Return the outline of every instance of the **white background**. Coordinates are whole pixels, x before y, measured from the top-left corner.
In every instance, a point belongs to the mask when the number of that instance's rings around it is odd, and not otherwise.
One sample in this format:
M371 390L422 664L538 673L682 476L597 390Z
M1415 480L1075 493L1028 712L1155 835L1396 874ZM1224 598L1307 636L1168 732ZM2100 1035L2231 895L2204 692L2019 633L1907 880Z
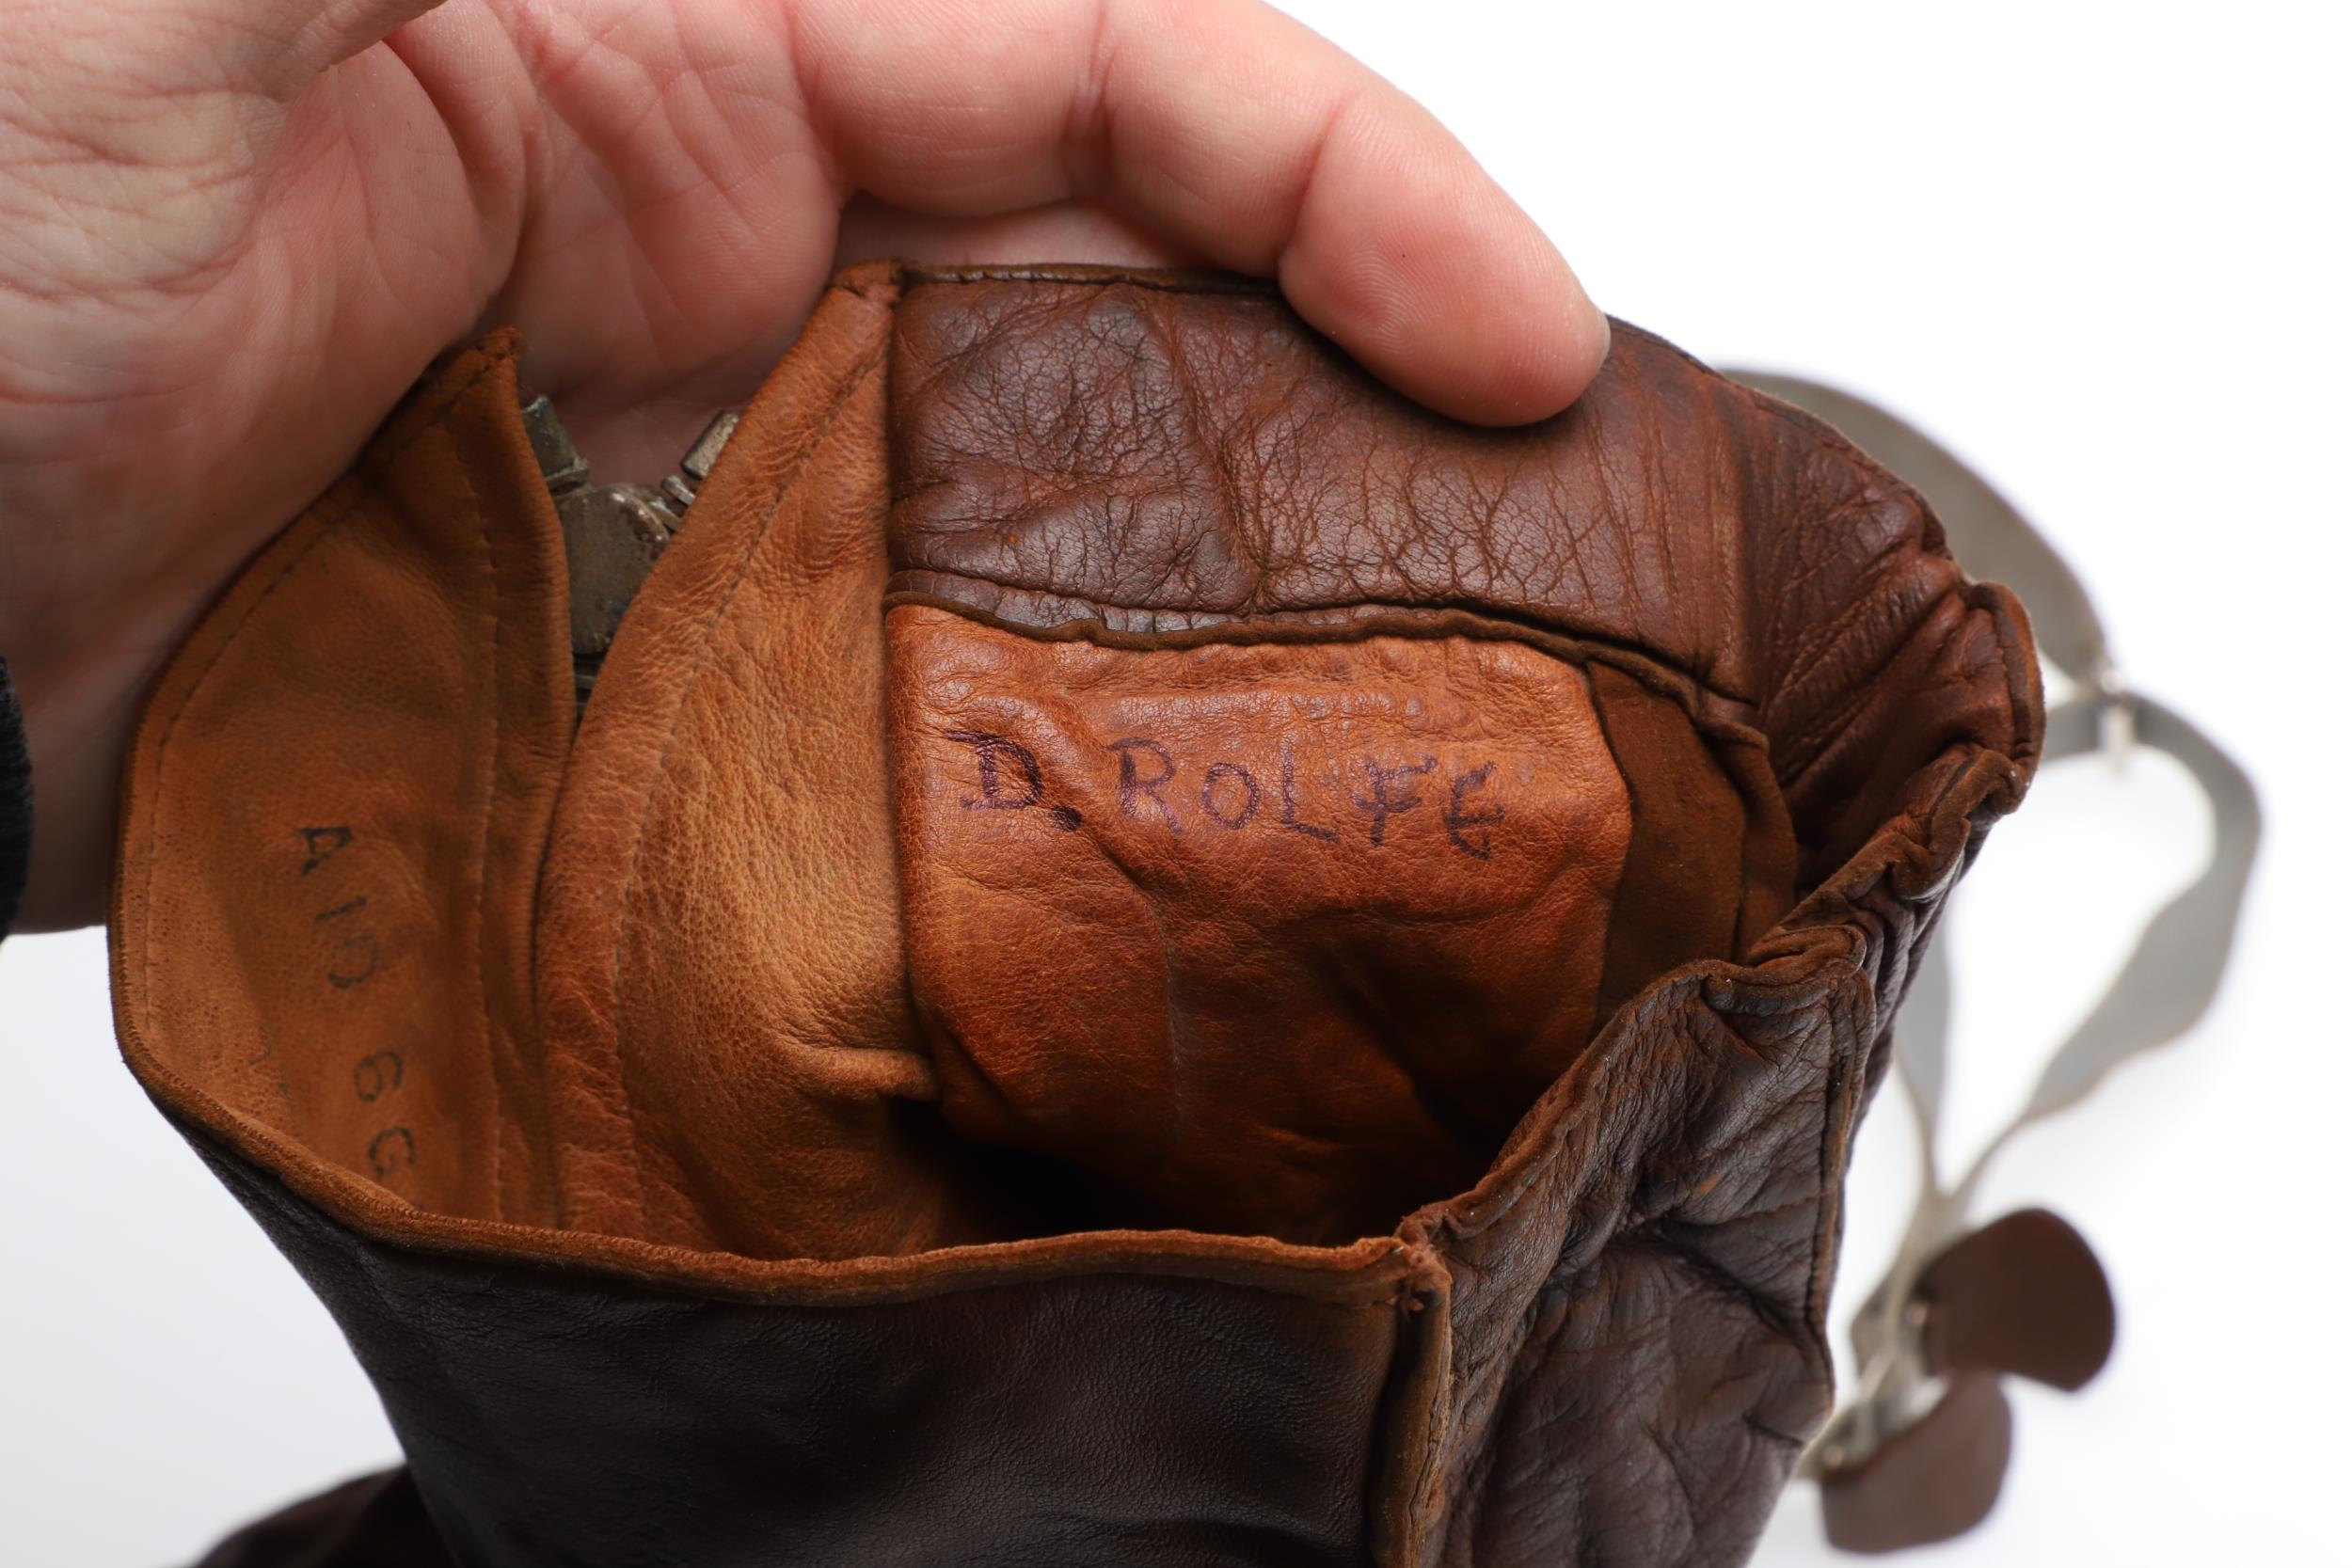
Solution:
M2016 1463L2000 1510L1983 1531L1919 1560L1946 1564L2352 1564L2344 1534L2344 1163L2352 1040L2343 1010L2345 754L2338 669L2347 625L2347 196L2346 31L2339 6L1438 4L1298 3L1294 9L1428 103L1554 233L1601 303L1712 359L1804 371L1893 404L1982 467L2045 526L2092 585L2131 678L2206 726L2257 775L2271 827L2236 967L2209 1022L2174 1050L2129 1068L2090 1107L2018 1146L1996 1184L1996 1207L2046 1198L2091 1235L2119 1284L2122 1342L2107 1374L2080 1397L2020 1392ZM10 941L0 961L0 1563L131 1568L184 1560L232 1521L392 1456L384 1420L327 1318L136 1091L113 1052L97 938ZM2205 832L2192 791L2157 766L2119 778L2088 762L2053 770L1993 844L1952 930L1963 996L1952 1122L1962 1144L1997 1120L2156 900L2195 870ZM1869 1122L1853 1176L1844 1305L1874 1279L1910 1199L1909 1130L1891 1098ZM1794 1490L1758 1560L1823 1562L1812 1495Z

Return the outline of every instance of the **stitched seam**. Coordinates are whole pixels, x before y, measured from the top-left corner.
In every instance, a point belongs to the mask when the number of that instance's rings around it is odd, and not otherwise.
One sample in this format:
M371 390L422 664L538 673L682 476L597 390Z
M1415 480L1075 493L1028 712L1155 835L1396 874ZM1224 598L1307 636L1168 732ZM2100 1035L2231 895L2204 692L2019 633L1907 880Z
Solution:
M2022 765L2038 751L2040 743L2031 721L2030 704L2023 697L2028 683L2019 680L2019 673L2011 658L2012 640L1996 636L1994 641L2009 703L2013 739L2007 754L2011 761ZM1998 624L2008 620L1998 595L1988 584L1971 583L1965 589L1969 610Z
M1273 280L1243 275L1159 276L1113 268L1098 272L1052 268L983 268L932 271L914 266L901 274L911 288L965 288L1005 283L1037 283L1092 288L1131 287L1173 294L1207 297L1279 298L1279 289Z
M307 517L313 521L316 531L247 606L163 723L155 743L152 787L161 800L169 746L179 723L265 603L331 533L380 492L379 472L437 428L484 378L510 360L509 354L494 352L485 355L485 363L424 416L422 424L379 455L363 456L364 471L352 476L350 492L338 501L333 491L297 515L294 527ZM141 889L140 997L143 1010L152 998L152 943L149 939L156 856L148 855ZM289 1121L294 1118L291 1094L280 1076L278 1088Z
M1601 696L1588 666L1581 670L1585 695L1607 758L1626 802L1628 824L1624 849L1615 857L1614 873L1610 885L1607 911L1601 926L1602 941L1598 968L1595 977L1594 1011L1586 1025L1589 1048L1591 1034L1606 1026L1609 1019L1600 1012L1611 977L1611 959L1616 949L1620 919L1626 908L1626 888L1637 838L1634 824L1640 813L1633 780L1618 749L1607 705ZM1640 994L1643 986L1618 1002L1620 1008Z
M389 1206L390 1224L378 1217L354 1218L332 1210L326 1196L305 1190L281 1171L255 1160L217 1130L167 1110L167 1116L202 1157L217 1156L230 1169L280 1196L308 1222L357 1238L363 1243L546 1279L617 1283L649 1291L688 1293L700 1302L777 1306L787 1309L852 1309L1100 1278L1190 1282L1346 1311L1392 1310L1415 1292L1409 1276L1399 1281L1393 1293L1361 1301L1207 1272L1171 1272L1122 1260L1119 1266L989 1276L976 1275L853 1295L847 1301L804 1295L805 1282L780 1281L756 1284L699 1279L687 1273L638 1266L615 1259L539 1254L517 1250L532 1238L564 1232L479 1221L453 1221L470 1229L508 1232L490 1239L402 1235L403 1223L423 1212L396 1201Z
M1914 506L1922 526L1914 546L1922 553L1952 560L1940 522L1923 494L1901 478L1869 461L1856 447L1827 424L1715 371L1661 339L1644 333L1661 346L1678 355L1707 375L1740 391L1752 409L1806 439L1811 449L1824 451L1836 459L1860 484L1866 496L1884 494L1890 483L1895 496ZM1957 598L1970 610L1981 612L1986 607L1976 601L1971 583L1963 576L1924 606L1915 625L1928 623L1941 605ZM1787 776L1792 780L1820 759L1852 724L1855 715L1850 711ZM1908 648L1907 638L1871 673L1871 680ZM2013 732L2023 733L2017 720L2014 680L2010 685ZM2005 649L2000 656L2005 677L2012 674ZM1857 691L1867 682L1854 684Z
M884 610L909 605L936 609L1039 641L1062 641L1065 628L1081 639L1107 647L1149 649L1162 641L1169 647L1273 641L1264 634L1271 629L1317 628L1323 635L1301 635L1295 640L1304 645L1359 641L1375 636L1462 635L1455 627L1421 634L1378 623L1383 616L1464 617L1493 626L1489 641L1515 641L1556 657L1564 657L1538 638L1591 652L1584 657L1611 654L1636 660L1679 686L1731 707L1754 710L1757 704L1715 686L1638 642L1586 631L1553 627L1530 617L1489 606L1367 599L1288 610L1250 610L1210 611L1227 618L1162 631L1123 632L1077 616L1049 626L1005 617L957 597L918 589L896 589L883 595ZM1179 607L1123 603L1090 596L1067 594L1051 588L1009 583L958 571L918 567L894 571L893 578L945 578L1107 610L1150 613L1193 613ZM1326 620L1309 618L1325 610L1371 610L1374 614ZM1719 723L1678 692L1673 692L1691 715ZM1740 725L1758 745L1766 739L1759 727Z
M1941 524L1923 494L1899 476L1874 464L1856 446L1826 422L1727 376L1658 335L1612 318L1613 328L1639 337L1683 360L1708 380L1736 390L1752 410L1796 433L1810 449L1826 452L1841 464L1867 494L1884 494L1890 485L1894 495L1914 506L1923 525L1915 546L1924 553L1952 559ZM1963 578L1937 594L1923 610L1919 621L1931 620L1934 610L1949 599L1959 596L1970 610L1999 612L1980 601L1974 585ZM2023 736L2028 733L2018 701L2014 673L2005 645L1999 655L2008 685L2013 734ZM1804 766L1810 766L1851 722L1851 715L1823 739Z
M1588 1291L1574 1290L1563 1275L1565 1258L1565 1243L1560 1257L1555 1259L1517 1315L1506 1351L1489 1358L1485 1382L1494 1389L1482 1434L1486 1440L1457 1473L1456 1500L1470 1500L1470 1509L1448 1509L1443 1544L1446 1548L1464 1541L1474 1543L1485 1518L1497 1452L1496 1431L1532 1384L1512 1375L1519 1370L1549 1297L1559 1297L1565 1313ZM1598 1253L1576 1277L1590 1275L1600 1263Z
M1913 503L1924 524L1915 547L1950 559L1939 521L1922 495L1907 482L1874 464L1834 429L1738 382L1662 337L1611 317L1612 328L1642 339L1681 358L1710 382L1735 389L1752 409L1804 436L1807 449L1827 451L1861 482L1866 493L1881 493L1890 481L1896 494ZM1177 294L1209 296L1278 297L1279 292L1269 280L1242 277L1230 280L1156 277L1117 270L1097 273L1058 272L1052 269L979 269L968 272L931 272L911 267L902 276L912 287L969 287L1000 283L1050 283L1063 286L1103 288L1125 286ZM1944 590L1927 609L1968 591L1964 581ZM1691 679L1711 694L1723 695L1707 678L1693 674ZM1147 606L1104 606L1147 610Z
M1833 1190L1831 1170L1834 1135L1848 1069L1841 1053L1823 1075L1821 1120L1817 1145L1817 1184L1820 1189L1821 1212L1818 1218L1808 1265L1804 1323L1808 1341L1815 1338L1822 1305L1820 1293L1827 1238L1835 1225L1839 1195ZM1818 1345L1824 1367L1829 1363L1825 1346Z
M1450 1213L1439 1215L1439 1222L1450 1234L1465 1240L1479 1236L1511 1215L1544 1174L1545 1158L1530 1157L1511 1185L1496 1194L1490 1206L1468 1219ZM1556 1148L1575 1131L1587 1123L1606 1095L1606 1085L1614 1064L1603 1057L1592 1069L1592 1089L1547 1137L1547 1148ZM1819 967L1836 966L1852 974L1861 972L1859 952L1863 939L1851 922L1841 919L1803 928L1841 940L1846 952L1820 959ZM1714 980L1713 975L1688 976L1677 984L1694 990ZM1708 968L1752 970L1753 966L1709 962ZM1743 990L1761 989L1734 976L1728 983ZM1723 1010L1700 992L1695 999L1719 1015ZM1628 1007L1638 1006L1649 990L1627 1003Z
M1817 1227L1810 1264L1807 1298L1808 1336L1818 1321L1819 1293L1837 1210L1842 1205L1842 1181L1833 1184L1830 1179L1831 1119L1835 1108L1829 1098L1844 1086L1845 1074L1859 1070L1860 1065L1846 1059L1847 1052L1825 1076L1823 1126L1819 1159L1819 1179L1826 1194L1822 1224ZM1995 635L1994 647L2010 705L2012 735L2010 752L2004 759L2017 768L2034 743L2009 639ZM1986 603L1975 585L1963 584L1957 591L1971 612L2002 620L2001 606ZM1959 767L1952 787L1986 754L2000 755L1991 747L1978 744ZM1861 1053L1867 1056L1875 1029L1877 1007L1873 985L1872 1027L1857 1031ZM1898 829L1896 836L1910 843L1924 856L1931 848L1918 833ZM1859 943L1859 933L1850 919L1836 921ZM1877 875L1883 879L1891 869L1891 860ZM1931 814L1947 798L1941 796L1930 807ZM1910 949L1915 954L1923 943L1915 939ZM1823 1364L1828 1364L1827 1347L1821 1347ZM1964 863L1966 844L1956 858ZM1905 898L1915 907L1927 900ZM1857 952L1854 966L1857 974L1861 968ZM1983 803L1980 797L1971 812Z
M496 806L503 740L501 644L504 624L502 586L491 523L466 461L451 438L451 454L469 505L480 525L483 553L492 592L488 681L491 719L491 742L483 771L483 800L477 879L475 959L477 994L484 1023L484 1045L493 1108L490 1146L492 1206L500 1221L507 1218L503 1176L506 1110L503 1081L505 1071L498 1022L491 1016L488 953L489 893L494 872L489 863L491 823Z
M1715 1294L1735 1300L1767 1330L1794 1344L1800 1339L1786 1320L1785 1308L1771 1299L1765 1292L1742 1279L1701 1249L1668 1234L1655 1223L1618 1234L1606 1248L1623 1258L1628 1251L1661 1255L1678 1264Z
M822 449L840 417L886 356L892 341L886 331L872 351L842 378L824 415L811 432L805 451L792 467L778 476L762 522L745 546L727 592L704 622L694 657L674 705L670 723L644 794L619 897L612 969L612 1047L637 1182L641 1231L649 1227L651 1205L644 1167L647 1146L629 1085L631 1056L624 1039L620 990L627 945L632 930L631 907L645 835L683 718L701 675L708 666L716 638L753 563L769 536L784 500Z

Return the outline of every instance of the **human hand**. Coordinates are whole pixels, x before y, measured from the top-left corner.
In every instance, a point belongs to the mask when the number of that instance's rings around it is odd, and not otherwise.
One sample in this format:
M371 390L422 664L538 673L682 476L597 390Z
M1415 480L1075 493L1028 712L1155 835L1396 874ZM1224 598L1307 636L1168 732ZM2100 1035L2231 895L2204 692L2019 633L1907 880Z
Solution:
M836 262L888 253L931 260L1200 261L1276 277L1297 310L1404 391L1462 419L1506 423L1552 414L1585 387L1606 349L1606 327L1552 246L1422 108L1303 28L1251 0L0 0L0 649L15 669L34 752L38 827L24 927L81 925L102 914L121 761L148 679L233 572L347 464L375 423L442 347L495 322L523 329L526 383L554 396L580 449L608 478L664 472L713 408L743 401L792 338Z

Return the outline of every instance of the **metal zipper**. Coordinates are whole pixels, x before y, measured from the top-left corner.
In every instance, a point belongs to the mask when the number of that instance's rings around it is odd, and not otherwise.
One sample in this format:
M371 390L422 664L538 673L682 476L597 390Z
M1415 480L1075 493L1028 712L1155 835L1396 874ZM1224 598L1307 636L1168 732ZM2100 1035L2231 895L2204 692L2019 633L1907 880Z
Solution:
M562 527L566 558L576 698L582 710L630 600L678 530L739 421L741 410L722 411L707 425L680 460L677 470L654 486L632 483L596 484L546 395L523 404L522 421Z

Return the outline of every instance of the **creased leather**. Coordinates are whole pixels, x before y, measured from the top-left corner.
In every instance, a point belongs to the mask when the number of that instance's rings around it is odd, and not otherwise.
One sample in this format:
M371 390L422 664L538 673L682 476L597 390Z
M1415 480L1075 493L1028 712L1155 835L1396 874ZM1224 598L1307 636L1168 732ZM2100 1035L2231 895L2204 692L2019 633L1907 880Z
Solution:
M937 273L883 264L844 275L770 381L624 621L574 736L560 538L519 428L510 344L453 356L409 400L346 480L253 565L163 676L134 754L114 925L118 1019L127 1059L333 1308L381 1391L452 1560L468 1566L966 1562L1714 1565L1741 1561L1829 1398L1822 1324L1848 1148L1918 948L1989 822L2017 801L2041 740L2032 649L2013 599L1961 575L1920 499L1827 430L1624 326L1597 384L1564 417L1512 433L1455 426L1387 393L1258 288L1211 277L1050 269Z

